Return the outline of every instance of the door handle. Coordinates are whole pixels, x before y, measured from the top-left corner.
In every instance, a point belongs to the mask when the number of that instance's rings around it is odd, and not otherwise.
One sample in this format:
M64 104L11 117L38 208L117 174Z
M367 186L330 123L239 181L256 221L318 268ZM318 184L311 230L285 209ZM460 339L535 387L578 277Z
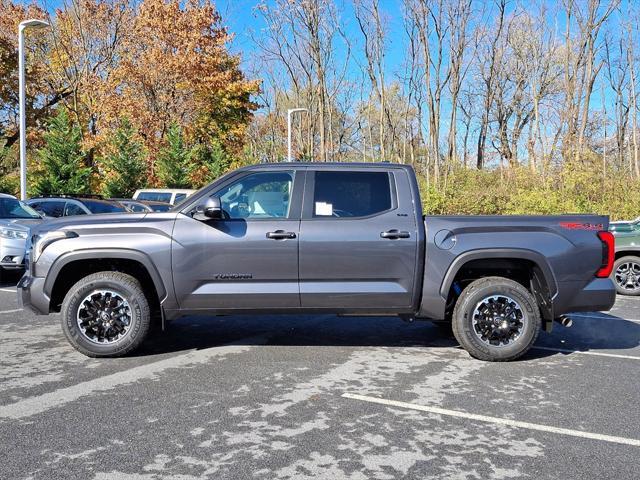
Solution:
M406 231L400 231L396 229L392 229L384 232L381 232L380 235L381 238L389 239L410 238L410 233Z
M287 232L283 230L277 230L275 231L266 233L266 237L269 239L281 240L286 239L292 239L296 238L296 233L292 232Z

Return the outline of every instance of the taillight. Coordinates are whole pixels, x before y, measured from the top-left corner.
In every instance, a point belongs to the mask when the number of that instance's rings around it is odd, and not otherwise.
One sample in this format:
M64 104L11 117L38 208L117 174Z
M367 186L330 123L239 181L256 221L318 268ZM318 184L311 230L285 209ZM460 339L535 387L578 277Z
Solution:
M602 243L602 265L596 273L596 277L601 278L605 278L609 277L613 269L615 253L615 240L613 234L607 231L599 231L597 234Z

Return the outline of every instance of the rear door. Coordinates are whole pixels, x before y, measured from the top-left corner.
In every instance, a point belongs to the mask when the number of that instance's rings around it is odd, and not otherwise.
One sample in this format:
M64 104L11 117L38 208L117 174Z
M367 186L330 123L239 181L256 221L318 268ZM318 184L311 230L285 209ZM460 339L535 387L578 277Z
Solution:
M300 291L302 308L325 308L337 311L395 311L411 308L417 255L417 226L407 174L403 169L365 168L359 169L350 168L340 169L310 169L307 175L303 216L300 235Z

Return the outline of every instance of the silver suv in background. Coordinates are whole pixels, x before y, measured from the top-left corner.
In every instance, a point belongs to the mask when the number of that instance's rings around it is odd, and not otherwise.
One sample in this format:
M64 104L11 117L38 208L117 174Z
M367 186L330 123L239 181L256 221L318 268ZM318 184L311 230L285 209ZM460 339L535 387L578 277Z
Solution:
M30 232L29 226L42 222L42 217L35 211L31 208L10 195L0 193L0 275L4 274L4 270L15 270L23 268L26 246L26 242Z

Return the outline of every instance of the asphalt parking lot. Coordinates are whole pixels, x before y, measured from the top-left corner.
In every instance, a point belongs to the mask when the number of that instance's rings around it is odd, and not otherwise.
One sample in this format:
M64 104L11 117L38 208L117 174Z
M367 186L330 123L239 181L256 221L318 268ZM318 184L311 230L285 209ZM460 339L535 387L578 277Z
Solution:
M428 322L405 323L391 318L341 318L330 316L185 318L156 333L136 355L120 359L89 359L74 351L63 338L57 317L38 317L18 309L14 287L16 279L8 279L0 288L0 479L238 479L501 478L639 478L640 436L640 298L619 297L614 309L607 314L596 312L575 317L572 329L556 325L553 334L542 334L535 349L520 361L505 364L481 362L470 358L452 339Z

